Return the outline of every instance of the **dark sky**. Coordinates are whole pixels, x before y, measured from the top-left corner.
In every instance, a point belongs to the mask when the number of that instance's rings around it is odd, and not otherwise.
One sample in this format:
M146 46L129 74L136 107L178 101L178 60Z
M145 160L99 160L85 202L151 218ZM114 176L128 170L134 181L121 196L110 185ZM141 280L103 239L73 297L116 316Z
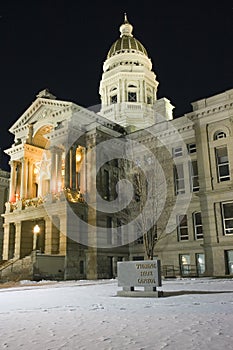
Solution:
M107 1L51 0L0 0L0 76L1 130L0 146L3 150L10 147L13 141L8 131L10 127L33 101L40 90L47 88L59 99L72 101L87 107L99 103L98 87L102 72L102 64L112 43L119 37L119 27L123 20L123 13L127 12L129 21L134 27L133 34L146 48L152 61L154 70L160 83L158 97L167 97L175 107L175 117L190 111L192 101L219 93L233 87L233 0L215 0L190 1L176 0L164 1L149 0L140 2L123 0ZM1 167L6 169L8 159L2 154Z

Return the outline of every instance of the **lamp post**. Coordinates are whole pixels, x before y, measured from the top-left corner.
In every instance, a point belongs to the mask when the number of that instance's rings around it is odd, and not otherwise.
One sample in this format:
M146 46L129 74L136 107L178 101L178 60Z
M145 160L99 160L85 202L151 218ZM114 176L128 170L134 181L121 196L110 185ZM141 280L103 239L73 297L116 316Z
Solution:
M36 251L37 249L37 245L38 235L40 232L40 228L38 224L36 224L33 229L33 235L34 233L33 238L33 251Z

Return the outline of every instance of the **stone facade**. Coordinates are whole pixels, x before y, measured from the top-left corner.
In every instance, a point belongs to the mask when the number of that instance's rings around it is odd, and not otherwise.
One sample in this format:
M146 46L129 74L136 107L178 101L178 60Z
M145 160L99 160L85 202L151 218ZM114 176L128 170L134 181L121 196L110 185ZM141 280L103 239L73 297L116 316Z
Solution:
M9 178L10 174L7 172L0 169L0 214L3 214L5 211L5 204L8 199L9 182ZM0 261L2 260L3 244L3 233L4 235L3 224L4 224L2 216L0 216Z
M125 16L124 22L120 28L121 36L111 47L104 63L100 85L101 109L97 114L72 102L58 100L47 90L41 91L33 103L10 129L15 137L14 143L6 152L10 158L11 171L9 196L4 217L3 259L15 266L16 262L31 256L32 278L56 277L60 279L109 278L117 276L117 261L148 259L147 243L153 241L154 247L150 257L157 257L161 260L163 275L171 277L196 275L220 276L233 274L233 193L232 189L233 89L193 103L193 111L173 120L173 106L167 98L157 99L158 83L146 50L139 41L133 37L131 25Z
M165 158L165 168L167 188L171 201L172 211L177 201L174 219L176 216L177 223L167 236L165 232L159 237L155 247L155 256L161 259L164 275L182 274L187 275L196 275L221 276L232 273L233 235L232 219L233 211L232 173L232 141L233 89L217 95L194 103L192 112L171 122L174 129L170 127L169 137L166 137L166 131L159 133L159 138L162 143L165 137L166 148L170 151ZM144 245L139 243L131 247L131 259L144 256ZM162 212L156 225L163 226L165 216ZM146 147L153 148L153 138ZM172 133L179 134L177 141L173 138ZM175 166L176 171L172 173L170 168ZM148 142L146 136L141 144ZM170 210L170 222L172 214ZM159 154L164 152L158 151ZM172 183L172 187L168 186Z

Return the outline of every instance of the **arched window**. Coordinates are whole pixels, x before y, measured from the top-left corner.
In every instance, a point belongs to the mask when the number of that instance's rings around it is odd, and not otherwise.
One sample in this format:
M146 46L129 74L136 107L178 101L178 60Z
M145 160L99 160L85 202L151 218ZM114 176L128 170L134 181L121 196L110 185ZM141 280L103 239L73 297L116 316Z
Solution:
M110 104L113 104L118 102L117 93L117 87L115 86L111 88L110 91Z
M116 94L111 96L110 95L110 100L111 104L117 103L117 95Z
M222 131L218 131L216 132L215 132L214 136L214 140L218 140L224 138L226 138L226 133Z
M148 104L152 104L153 100L152 95L152 89L149 87L147 87L146 92L147 92L146 103Z

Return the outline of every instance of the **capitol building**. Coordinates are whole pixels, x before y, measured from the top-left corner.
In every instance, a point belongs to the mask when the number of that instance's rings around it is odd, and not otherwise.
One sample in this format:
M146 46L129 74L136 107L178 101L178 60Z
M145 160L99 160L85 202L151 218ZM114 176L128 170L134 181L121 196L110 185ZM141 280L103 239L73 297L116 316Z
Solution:
M35 279L84 279L111 278L117 276L117 262L157 258L161 260L163 277L190 276L220 276L233 275L233 89L193 102L191 112L174 119L173 114L174 107L166 97L157 99L159 84L147 49L133 36L133 27L125 15L123 23L120 27L120 36L111 46L107 54L99 87L101 106L98 112L83 107L73 102L58 99L47 89L39 92L34 101L9 130L14 136L14 143L5 151L10 159L10 175L0 171L0 182L3 230L0 234L0 279L26 278Z

